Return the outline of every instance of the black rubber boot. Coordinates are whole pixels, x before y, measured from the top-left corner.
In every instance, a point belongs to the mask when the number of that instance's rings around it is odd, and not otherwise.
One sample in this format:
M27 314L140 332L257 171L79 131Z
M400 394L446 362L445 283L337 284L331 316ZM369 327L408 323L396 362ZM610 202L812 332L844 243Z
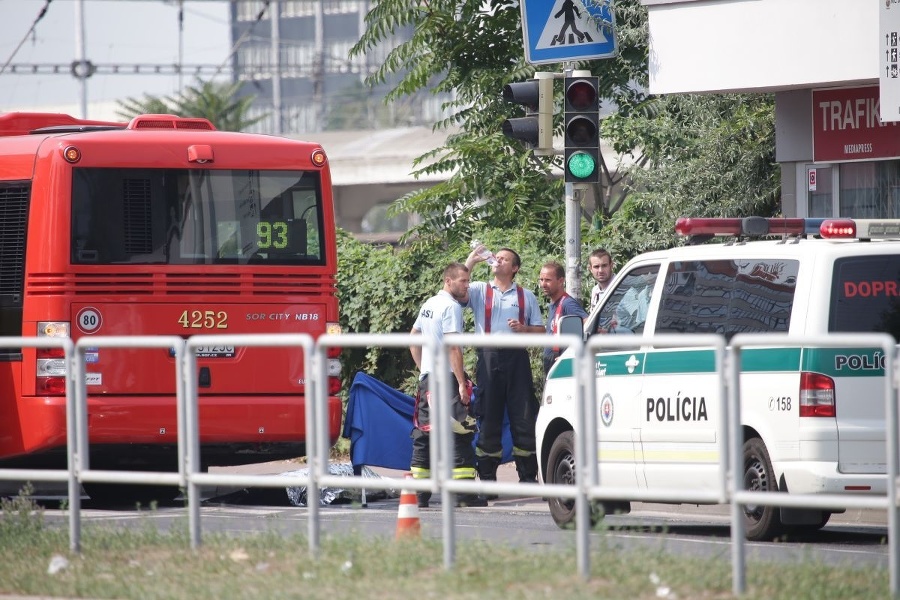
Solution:
M417 506L420 508L425 508L429 507L429 502L431 498L432 494L431 492L416 492L417 500Z
M537 483L537 471L538 469L536 455L532 454L528 456L519 456L515 457L515 461L520 483Z
M496 475L501 459L487 456L477 457L477 469L479 477L482 481L496 481L497 477ZM489 494L485 496L487 500L495 500L499 497L494 494Z
M488 506L488 501L486 496L473 494L459 494L456 498L456 507L484 507Z

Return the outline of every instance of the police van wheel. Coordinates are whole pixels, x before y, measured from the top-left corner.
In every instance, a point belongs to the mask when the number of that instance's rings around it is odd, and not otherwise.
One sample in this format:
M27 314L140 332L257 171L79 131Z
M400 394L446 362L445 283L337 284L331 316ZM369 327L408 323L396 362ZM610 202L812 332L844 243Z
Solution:
M778 492L776 479L765 444L758 438L750 438L743 444L744 488L749 491ZM781 533L783 529L779 514L779 508L775 506L744 505L746 538L750 540L758 541L771 539Z
M550 484L574 485L576 481L576 470L574 436L574 432L566 431L557 437L551 447L547 464L547 476L544 480ZM549 498L548 503L551 515L555 523L561 528L569 528L574 527L576 518L575 500L566 498ZM591 502L591 524L595 525L602 515L602 507L597 503Z

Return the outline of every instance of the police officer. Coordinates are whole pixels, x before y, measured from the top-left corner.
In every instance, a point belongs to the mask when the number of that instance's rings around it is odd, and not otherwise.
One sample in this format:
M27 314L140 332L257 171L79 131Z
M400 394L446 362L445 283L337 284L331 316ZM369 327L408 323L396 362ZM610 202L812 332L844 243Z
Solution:
M502 444L501 440L504 412L508 415L513 445L513 454L520 482L537 482L537 468L535 434L534 429L538 406L534 391L529 355L525 348L477 348L476 375L480 429L476 452L478 473L481 480L496 480L497 469L502 459ZM538 302L534 294L515 283L514 279L522 264L519 256L513 249L503 248L494 254L496 262L492 267L493 278L491 282L472 282L469 287L469 307L473 310L476 334L531 333L544 333L544 327ZM477 263L487 259L479 254L485 248L480 244L470 252L465 265L471 269Z
M468 300L469 268L459 263L451 263L443 271L443 289L423 304L411 332L430 337L436 344L442 344L445 333L463 333L462 305ZM474 479L476 475L474 446L475 418L468 414L471 386L464 370L462 349L457 345L446 348L451 372L449 379L452 416L451 421L454 434L454 458L453 479ZM411 471L414 479L426 479L430 477L430 395L433 391L434 358L419 345L410 346L410 351L420 374L414 415L413 448ZM487 501L484 496L472 494L459 494L457 498L457 506L487 506ZM431 496L431 492L417 492L418 507L428 507Z

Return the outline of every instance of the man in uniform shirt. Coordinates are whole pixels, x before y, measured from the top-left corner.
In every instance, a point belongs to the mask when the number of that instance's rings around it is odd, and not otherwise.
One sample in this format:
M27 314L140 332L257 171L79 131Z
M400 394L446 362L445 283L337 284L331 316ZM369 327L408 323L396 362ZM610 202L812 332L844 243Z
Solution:
M476 451L478 474L482 480L496 480L496 474L503 452L501 439L504 414L508 416L513 445L513 454L520 482L537 482L537 466L535 436L535 426L538 404L534 391L529 355L525 348L478 348L476 369L477 405L481 419L479 435ZM469 307L474 311L475 331L482 334L543 333L544 328L539 305L533 293L516 284L514 278L521 265L520 255L508 248L503 248L495 253L496 264L491 267L493 278L491 282L472 282L469 287ZM486 259L478 254L484 247L480 245L473 249L466 261L466 265L470 270L477 263Z
M445 333L463 333L462 305L468 300L468 289L470 280L468 267L459 263L451 263L443 270L443 289L423 304L411 332L430 337L437 345L442 345ZM454 434L454 458L453 479L474 479L476 475L474 446L475 420L468 412L471 388L464 369L462 349L458 346L448 346L447 351L451 373L448 373L449 396L451 400L452 417L451 422ZM414 417L413 442L413 451L410 470L415 479L426 479L430 477L430 395L433 391L434 356L429 352L423 352L423 346L415 345L409 348L420 374ZM462 494L457 497L457 506L487 506L485 497L472 494ZM431 496L431 492L417 492L418 507L428 507Z
M553 261L544 264L539 275L539 283L542 290L549 300L546 330L548 334L555 335L558 331L558 324L561 317L568 315L575 315L585 319L589 316L584 310L579 302L565 291L565 269L560 263ZM560 354L560 348L545 347L543 358L544 375L546 377L550 369Z

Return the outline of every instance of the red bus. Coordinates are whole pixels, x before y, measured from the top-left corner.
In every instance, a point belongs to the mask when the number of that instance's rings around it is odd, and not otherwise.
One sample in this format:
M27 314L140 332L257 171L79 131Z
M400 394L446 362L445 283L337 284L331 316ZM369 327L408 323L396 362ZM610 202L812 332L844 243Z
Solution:
M318 144L269 136L219 131L206 119L144 114L126 123L80 120L62 114L8 113L0 118L0 336L68 336L75 340L88 336L295 333L339 332L336 280L337 255L331 180L326 154ZM304 374L302 350L232 347L225 342L198 354L201 466L245 464L305 455ZM177 470L174 356L158 349L92 348L85 354L91 469ZM66 461L65 386L66 366L59 352L26 348L0 348L0 467L64 468ZM330 351L328 422L333 443L339 435L341 417L339 349ZM125 488L96 485L88 494L125 493ZM128 489L138 495L143 485Z

